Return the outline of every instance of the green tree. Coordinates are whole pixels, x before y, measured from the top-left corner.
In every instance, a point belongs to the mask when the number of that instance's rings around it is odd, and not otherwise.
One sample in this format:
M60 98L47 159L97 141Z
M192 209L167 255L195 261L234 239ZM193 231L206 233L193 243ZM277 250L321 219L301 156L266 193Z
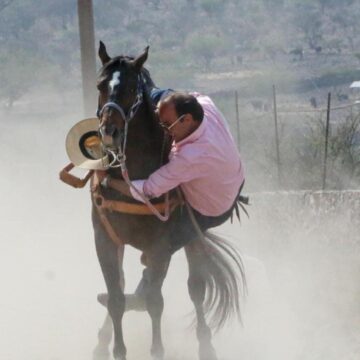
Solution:
M321 15L317 6L312 3L306 3L302 4L298 4L295 8L294 15L293 13L295 26L302 31L305 40L308 45L311 49L316 49L321 42L323 37L322 24L322 20Z
M206 71L210 70L213 59L224 51L228 44L228 40L224 38L210 33L208 34L193 34L189 36L186 40L186 45L187 49L197 61L200 65L204 66L204 70Z

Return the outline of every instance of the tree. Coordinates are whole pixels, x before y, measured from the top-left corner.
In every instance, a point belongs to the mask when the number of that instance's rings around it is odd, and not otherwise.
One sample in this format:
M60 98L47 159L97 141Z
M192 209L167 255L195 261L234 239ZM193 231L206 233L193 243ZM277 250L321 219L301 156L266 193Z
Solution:
M186 46L191 53L193 57L197 58L199 63L204 66L206 71L210 69L212 60L219 54L223 52L226 46L227 41L223 38L210 33L205 35L199 34L194 34L189 36L186 41Z
M330 182L333 187L342 188L348 188L352 186L351 182L360 175L360 113L356 114L352 114L346 117L343 122L332 128L329 138L328 159L330 173ZM311 125L309 135L305 138L304 151L301 157L302 162L305 168L304 171L313 174L320 169L319 165L323 161L325 138L325 126L324 121L319 121Z
M295 7L294 20L295 24L302 32L304 36L304 40L306 41L310 48L315 50L319 48L319 45L323 37L322 28L322 20L321 15L318 8L314 4L310 3L300 4Z

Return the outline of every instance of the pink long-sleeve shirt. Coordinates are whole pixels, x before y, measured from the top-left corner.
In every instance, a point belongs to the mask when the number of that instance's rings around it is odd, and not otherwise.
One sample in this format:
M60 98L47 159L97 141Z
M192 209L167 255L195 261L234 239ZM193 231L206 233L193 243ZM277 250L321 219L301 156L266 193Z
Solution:
M204 109L204 117L199 127L186 138L174 144L170 153L169 162L150 175L148 179L133 181L134 186L149 198L157 197L180 185L186 199L193 208L202 214L209 216L218 216L230 209L244 180L244 169L236 146L225 120L210 98L196 93L192 93ZM142 201L136 192L131 189L131 193L135 199Z

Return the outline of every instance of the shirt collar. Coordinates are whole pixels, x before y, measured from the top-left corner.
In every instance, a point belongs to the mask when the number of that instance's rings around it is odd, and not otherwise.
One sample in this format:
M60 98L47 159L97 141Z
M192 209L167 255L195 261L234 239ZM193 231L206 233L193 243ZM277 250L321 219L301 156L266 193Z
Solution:
M194 142L198 139L204 134L206 126L207 120L205 116L204 117L201 123L197 129L185 138L178 142L176 142L176 147L180 147L188 143L190 143Z

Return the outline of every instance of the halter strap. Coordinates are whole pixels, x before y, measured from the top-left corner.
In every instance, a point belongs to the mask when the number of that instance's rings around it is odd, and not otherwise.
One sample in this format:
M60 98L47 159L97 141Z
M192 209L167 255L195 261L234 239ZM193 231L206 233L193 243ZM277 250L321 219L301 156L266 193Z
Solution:
M141 105L143 101L143 90L144 80L142 74L138 74L137 90L137 94L135 100L130 109L127 115L126 114L124 110L121 106L121 105L117 103L114 101L110 101L104 104L102 108L100 110L99 107L96 114L99 119L101 117L106 108L112 108L118 111L121 115L125 122L126 123L130 122L133 118Z
M101 117L106 108L112 108L118 111L121 115L126 122L126 120L127 118L124 111L121 106L114 102L107 102L98 113L98 117Z

